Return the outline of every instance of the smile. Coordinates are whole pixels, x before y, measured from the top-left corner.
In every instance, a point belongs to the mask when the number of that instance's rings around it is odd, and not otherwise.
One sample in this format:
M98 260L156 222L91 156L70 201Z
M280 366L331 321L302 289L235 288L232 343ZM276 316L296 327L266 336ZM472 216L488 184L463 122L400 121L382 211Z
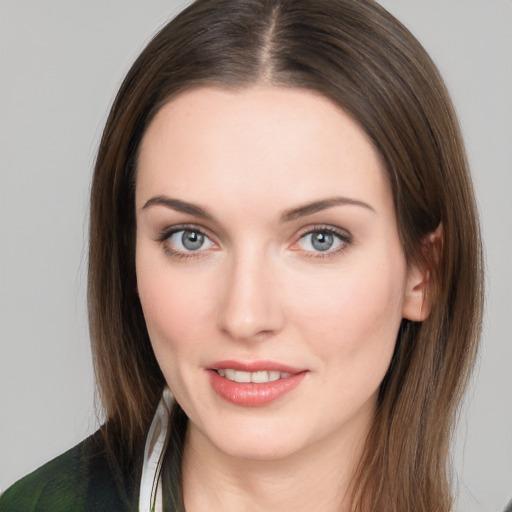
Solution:
M226 361L215 364L208 373L211 387L219 397L235 405L247 407L257 407L264 406L284 396L299 386L303 381L308 371L304 369L295 368L272 362L258 362L244 363L233 361Z
M274 371L254 371L256 372L239 371L232 369L220 369L216 372L221 376L229 380L239 383L258 383L256 384L271 382L290 377L293 373Z

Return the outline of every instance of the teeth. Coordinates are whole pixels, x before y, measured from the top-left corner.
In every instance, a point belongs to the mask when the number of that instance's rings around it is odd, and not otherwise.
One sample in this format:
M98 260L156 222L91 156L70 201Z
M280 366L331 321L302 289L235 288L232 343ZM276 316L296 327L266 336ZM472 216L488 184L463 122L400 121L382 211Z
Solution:
M265 371L259 371L257 372L253 372L251 375L251 382L256 383L264 383L269 381L269 372Z
M235 379L235 377L236 371L231 369L225 369L224 372L224 376L229 380L234 381Z
M291 373L275 371L261 371L251 372L239 371L232 369L218 369L217 372L220 376L225 377L226 379L240 383L263 383L270 382L289 377L292 375Z
M280 377L280 372L274 371L269 371L268 374L268 380L270 381L274 381L279 379Z
M234 380L237 382L242 383L246 383L251 382L251 373L243 371L236 371L235 374Z

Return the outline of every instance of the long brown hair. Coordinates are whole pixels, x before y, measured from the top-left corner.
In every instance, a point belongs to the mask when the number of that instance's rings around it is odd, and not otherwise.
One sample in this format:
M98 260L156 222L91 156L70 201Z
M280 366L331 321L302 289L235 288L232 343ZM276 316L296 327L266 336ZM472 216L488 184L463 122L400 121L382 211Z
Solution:
M390 368L381 386L378 407L354 483L353 510L440 512L452 509L448 467L448 449L457 408L474 363L480 330L483 292L481 244L475 202L464 149L452 103L435 65L412 33L373 0L197 0L160 31L139 56L124 81L111 110L98 153L91 195L89 278L90 328L98 385L107 421L106 438L118 458L131 458L140 448L165 382L153 353L136 293L134 254L135 233L134 192L138 147L146 129L158 110L179 92L204 84L240 89L260 82L282 87L297 87L319 92L351 114L363 128L381 156L387 170L394 198L400 235L407 260L423 266L430 275L431 314L422 324L403 320ZM442 229L442 237L428 238L436 229Z

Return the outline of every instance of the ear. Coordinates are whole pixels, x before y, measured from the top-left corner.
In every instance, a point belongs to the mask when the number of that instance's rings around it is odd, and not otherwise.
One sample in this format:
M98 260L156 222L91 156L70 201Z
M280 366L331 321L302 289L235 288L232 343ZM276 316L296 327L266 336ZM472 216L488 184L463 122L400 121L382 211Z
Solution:
M433 288L432 275L435 271L439 261L443 240L443 231L441 223L435 231L427 235L422 242L423 261L421 265L417 264L413 264L409 266L408 277L406 283L402 312L403 318L413 321L418 322L424 321L429 316L433 303Z

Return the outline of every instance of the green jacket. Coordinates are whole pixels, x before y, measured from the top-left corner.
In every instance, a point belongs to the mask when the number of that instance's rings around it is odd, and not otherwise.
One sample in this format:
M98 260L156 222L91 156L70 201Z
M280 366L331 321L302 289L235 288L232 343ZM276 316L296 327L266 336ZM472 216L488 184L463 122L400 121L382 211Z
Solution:
M140 471L127 476L114 470L107 456L100 432L99 431L81 443L15 483L0 496L0 512L137 512L140 475Z

